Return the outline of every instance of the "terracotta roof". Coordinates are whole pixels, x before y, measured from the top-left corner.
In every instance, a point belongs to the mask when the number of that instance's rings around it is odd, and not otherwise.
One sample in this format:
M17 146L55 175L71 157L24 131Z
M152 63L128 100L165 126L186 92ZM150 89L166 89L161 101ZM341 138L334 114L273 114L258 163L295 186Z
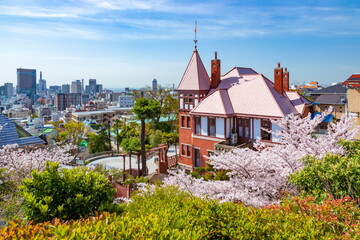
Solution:
M281 95L273 88L273 83L262 75L257 73L251 69L245 71L251 74L241 74L243 68L234 68L223 76L217 90L214 91L190 112L194 114L207 112L220 114L225 112L229 114L230 110L225 108L224 109L225 101L229 101L228 105L232 107L234 114L243 115L274 117L282 117L291 113L299 113L286 95Z
M313 81L308 84L318 85L318 82L314 81Z
M343 82L343 85L348 85L354 87L360 87L360 74L354 74L350 76L347 80Z
M208 74L198 53L198 51L194 51L192 56L186 69L178 87L178 90L209 90L210 88L210 79Z

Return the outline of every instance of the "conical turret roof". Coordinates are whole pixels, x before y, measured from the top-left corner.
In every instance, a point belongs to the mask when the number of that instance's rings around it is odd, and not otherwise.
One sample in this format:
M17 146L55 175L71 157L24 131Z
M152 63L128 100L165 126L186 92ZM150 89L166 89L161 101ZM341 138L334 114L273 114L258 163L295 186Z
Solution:
M209 76L199 55L197 50L196 49L193 53L191 58L185 71L180 83L178 87L178 90L209 90L210 88L210 80Z

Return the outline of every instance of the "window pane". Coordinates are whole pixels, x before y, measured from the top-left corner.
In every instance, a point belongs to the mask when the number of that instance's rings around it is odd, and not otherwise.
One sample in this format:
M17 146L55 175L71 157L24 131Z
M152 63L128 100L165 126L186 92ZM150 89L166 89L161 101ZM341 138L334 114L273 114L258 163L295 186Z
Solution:
M208 119L209 123L208 121L209 132L209 136L215 136L216 132L215 123L215 118L210 118Z
M239 126L239 136L242 137L243 137L243 127L241 126Z
M196 134L200 134L201 132L201 126L200 117L195 117L195 132Z
M248 138L249 138L249 127L245 127L245 137Z

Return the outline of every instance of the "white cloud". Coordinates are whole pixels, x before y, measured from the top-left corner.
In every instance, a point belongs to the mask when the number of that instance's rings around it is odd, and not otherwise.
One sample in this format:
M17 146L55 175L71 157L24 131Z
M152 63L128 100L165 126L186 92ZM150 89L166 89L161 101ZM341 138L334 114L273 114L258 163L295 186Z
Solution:
M6 24L0 25L0 29L5 32L28 36L44 37L57 38L76 38L90 40L98 40L103 38L101 33L97 31L87 28L79 27L73 26L75 25L69 26L64 24L52 23L47 23L45 24L14 24L10 26Z

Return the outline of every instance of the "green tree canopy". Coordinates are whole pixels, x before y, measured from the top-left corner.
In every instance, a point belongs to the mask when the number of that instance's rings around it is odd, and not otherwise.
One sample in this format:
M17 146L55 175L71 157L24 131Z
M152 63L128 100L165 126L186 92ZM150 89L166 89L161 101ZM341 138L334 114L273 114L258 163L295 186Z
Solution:
M148 119L153 119L159 116L161 112L161 106L159 102L155 100L151 100L144 98L140 98L136 100L133 108L133 112L136 114L138 119L140 119L141 123L141 132L140 137L141 151L142 171L142 175L145 176L146 174L146 165L145 144L145 120Z
M344 196L349 196L358 201L360 196L360 155L359 153L360 141L347 141L342 143L346 152L344 156L340 155L328 154L324 158L320 159L310 156L306 157L304 160L304 168L290 176L290 182L294 184L306 195L313 195L319 200L323 200L327 195L331 195L335 198L340 198Z

